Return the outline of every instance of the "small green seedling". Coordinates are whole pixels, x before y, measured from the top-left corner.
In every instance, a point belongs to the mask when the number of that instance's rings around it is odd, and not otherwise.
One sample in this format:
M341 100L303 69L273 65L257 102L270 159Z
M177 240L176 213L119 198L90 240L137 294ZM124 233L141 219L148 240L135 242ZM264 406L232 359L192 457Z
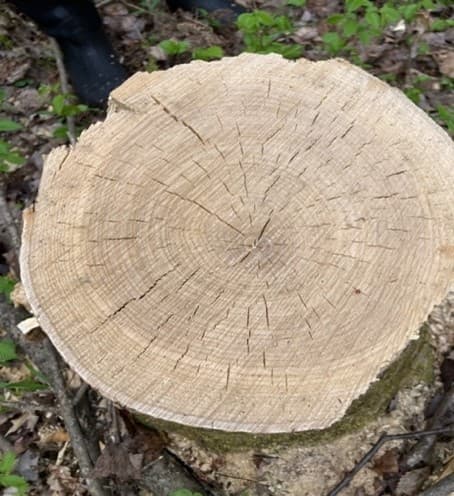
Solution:
M16 455L12 452L5 452L0 459L0 486L7 488L16 488L16 495L22 496L26 495L28 490L28 484L22 476L16 475L12 473L17 462Z
M10 295L14 288L16 283L13 279L8 276L0 276L0 294L1 294L5 295L8 301L10 301Z
M192 53L193 59L197 59L207 61L213 60L220 59L224 56L223 48L219 46L211 46L206 48L195 48Z
M9 172L23 165L26 161L24 156L7 142L3 140L0 140L0 172Z
M8 362L17 358L16 348L15 344L12 340L6 339L2 339L4 340L0 340L0 364L4 364Z
M354 48L350 44L357 42L366 45L383 35L385 29L389 26L404 21L408 24L412 23L423 10L432 10L440 6L439 2L435 2L431 0L409 0L404 2L395 0L390 0L380 3L369 0L345 0L344 13L337 13L328 17L327 21L334 29L322 37L326 49L331 55L335 55L342 51L350 51ZM432 25L432 30L440 30L447 29L453 21L447 20L441 22L435 21Z
M449 107L442 105L438 105L436 108L437 112L437 116L440 121L445 125L449 133L454 134L454 107Z
M308 0L287 0L287 5L293 7L301 8L305 6L307 1Z
M189 42L172 39L167 39L169 40L164 40L159 43L159 45L166 54L170 57L174 57L189 52L190 48Z
M15 121L8 119L0 119L0 132L14 132L22 129L23 127L21 124Z
M193 492L187 489L179 489L169 494L169 496L202 496L202 494L198 492Z
M297 44L289 44L279 40L286 38L295 31L292 21L287 16L277 15L261 10L255 10L254 12L241 14L238 18L236 22L238 28L243 34L243 38L245 46L245 51L255 53L265 54L272 53L277 53L289 59L295 59L301 57L303 50L302 46Z

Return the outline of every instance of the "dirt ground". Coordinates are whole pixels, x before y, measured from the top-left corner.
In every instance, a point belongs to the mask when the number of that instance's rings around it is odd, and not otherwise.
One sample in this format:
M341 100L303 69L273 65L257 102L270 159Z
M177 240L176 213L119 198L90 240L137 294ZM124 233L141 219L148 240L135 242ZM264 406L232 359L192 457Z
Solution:
M156 490L156 484L148 484L146 475L166 449L202 483L207 494L249 496L325 496L372 446L383 432L395 434L427 429L444 393L451 387L454 374L454 293L433 311L429 321L436 358L435 381L431 384L417 384L400 392L391 402L386 415L354 434L317 446L243 451L239 453L217 453L204 449L174 433L163 439L132 425L129 416L85 386L73 372L66 370L67 389L88 401L94 418L80 422L94 429L102 455L95 465L93 475L103 478L106 494L165 496L168 492ZM56 112L53 98L61 93L54 51L49 41L30 21L14 12L6 3L0 4L0 118L20 122L21 130L0 134L11 150L23 156L23 163L2 174L6 200L14 222L19 224L23 207L31 204L36 196L45 155L53 148L69 141L65 133L66 117ZM454 27L439 31L429 30L431 19L446 19L453 15L453 9L447 6L431 12L424 11L413 21L388 28L374 41L364 46L356 41L356 61L373 74L400 88L446 129L450 119L440 117L440 106L452 112L454 101ZM85 495L89 493L79 469L70 438L52 392L48 389L21 392L3 388L0 410L0 450L13 449L17 456L15 472L28 481L30 495ZM171 57L163 51L158 42L169 38L188 41L191 47L222 46L225 55L237 55L243 50L242 37L234 26L223 26L186 12L170 13L165 7L150 0L101 1L97 2L107 31L122 61L130 72L162 69L191 60L189 53ZM409 468L408 457L417 440L402 440L386 443L372 461L357 474L351 485L339 494L354 496L416 496L443 477L454 473L454 441L452 435L440 436L431 453ZM330 57L321 37L329 30L328 16L342 11L344 2L333 0L308 0L303 7L291 7L281 0L245 2L246 7L258 7L289 16L294 21L295 31L284 40L299 43L304 49L304 57L317 61ZM0 234L0 275L17 279L19 272L12 248L7 241L8 226L3 225ZM30 362L20 354L18 359L0 366L0 380L9 383L30 378ZM103 118L103 110L75 111L75 124L78 131ZM121 454L122 462L115 462L112 446ZM13 489L5 489L4 494L19 494ZM454 417L454 408L451 404L450 423Z

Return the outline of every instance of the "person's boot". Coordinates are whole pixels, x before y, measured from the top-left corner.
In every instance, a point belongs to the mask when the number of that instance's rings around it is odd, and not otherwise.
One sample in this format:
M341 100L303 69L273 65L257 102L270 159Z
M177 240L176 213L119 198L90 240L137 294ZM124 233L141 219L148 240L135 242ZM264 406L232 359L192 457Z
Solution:
M93 3L89 0L9 0L22 12L33 20L46 34L55 38L62 52L65 66L74 90L82 102L92 106L103 106L111 90L121 84L128 76L127 71L119 62L109 41L105 35L99 15Z

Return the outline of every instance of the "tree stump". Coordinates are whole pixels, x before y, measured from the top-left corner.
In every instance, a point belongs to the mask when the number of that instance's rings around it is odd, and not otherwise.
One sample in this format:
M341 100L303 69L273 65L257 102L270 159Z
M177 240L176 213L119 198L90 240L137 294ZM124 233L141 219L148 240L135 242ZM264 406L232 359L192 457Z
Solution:
M54 149L46 161L37 203L26 215L21 256L22 278L35 315L62 355L81 376L105 396L147 416L192 427L257 434L286 433L325 429L340 421L349 408L419 334L419 329L434 304L441 301L454 277L454 149L447 134L397 90L342 60L289 62L276 55L261 56L246 54L216 62L196 62L149 74L139 72L112 93L107 119L84 132L75 147Z

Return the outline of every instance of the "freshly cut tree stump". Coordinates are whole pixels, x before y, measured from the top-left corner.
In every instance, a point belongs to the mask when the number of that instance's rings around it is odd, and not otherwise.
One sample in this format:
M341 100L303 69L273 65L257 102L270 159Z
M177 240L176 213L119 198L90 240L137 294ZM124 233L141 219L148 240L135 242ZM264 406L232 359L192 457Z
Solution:
M104 395L148 416L195 427L255 433L284 433L326 428L340 420L349 408L418 335L418 330L434 304L442 300L454 278L454 148L447 134L398 91L342 60L289 62L278 56L243 55L213 63L195 62L152 74L138 73L112 93L107 120L86 130L74 148L57 148L47 158L37 203L26 215L21 258L23 279L30 302L40 323L69 364Z

